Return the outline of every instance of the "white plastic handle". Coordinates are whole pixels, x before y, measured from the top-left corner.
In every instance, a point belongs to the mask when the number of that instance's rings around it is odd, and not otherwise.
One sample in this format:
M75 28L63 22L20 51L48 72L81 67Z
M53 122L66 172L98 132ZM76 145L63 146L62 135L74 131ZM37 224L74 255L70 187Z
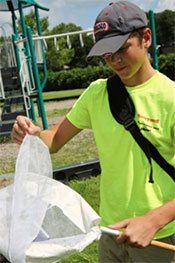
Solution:
M118 236L119 235L119 231L117 230L111 229L106 227L100 226L100 229L102 233L105 233L111 235Z

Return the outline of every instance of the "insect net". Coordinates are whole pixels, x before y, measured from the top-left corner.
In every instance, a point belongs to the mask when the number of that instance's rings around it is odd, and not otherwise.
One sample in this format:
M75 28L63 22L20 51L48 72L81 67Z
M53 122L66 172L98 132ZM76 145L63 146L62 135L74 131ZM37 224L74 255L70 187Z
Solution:
M97 225L100 223L100 217L80 195L69 187L60 182L52 179L52 166L49 152L47 147L38 137L27 135L24 140L20 148L16 163L16 168L14 178L14 182L8 186L0 190L0 254L4 255L11 263L58 262L59 259L67 257L82 250L100 236L100 231Z

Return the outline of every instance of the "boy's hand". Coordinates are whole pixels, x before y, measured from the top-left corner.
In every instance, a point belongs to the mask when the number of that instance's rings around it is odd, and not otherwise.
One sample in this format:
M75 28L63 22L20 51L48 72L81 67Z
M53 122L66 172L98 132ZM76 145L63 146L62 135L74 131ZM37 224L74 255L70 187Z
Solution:
M41 128L33 124L33 122L28 118L24 116L17 116L16 121L14 123L13 128L11 134L12 141L18 144L21 144L24 138L27 133L31 135L34 135L39 136L41 131Z
M143 247L141 248L148 246L151 242L157 230L156 224L148 218L144 216L139 217L131 218L130 218L116 223L112 225L107 226L112 229L118 229L125 228L125 230L116 238L117 243L123 243L126 245L130 245L136 247Z

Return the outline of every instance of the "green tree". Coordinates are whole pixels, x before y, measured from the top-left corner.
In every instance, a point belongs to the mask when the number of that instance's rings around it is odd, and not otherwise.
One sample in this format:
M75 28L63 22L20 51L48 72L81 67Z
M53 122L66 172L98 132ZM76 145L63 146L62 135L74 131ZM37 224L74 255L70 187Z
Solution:
M157 37L157 43L161 45L163 44L164 45L172 44L175 40L175 11L167 10L163 11L163 12L155 14L156 31Z
M64 65L68 65L72 59L74 55L74 50L72 49L64 48L63 46L61 49L61 43L60 45L61 39L59 42L60 51L59 49L58 51L54 45L53 40L49 40L47 49L45 53L46 54L46 58L47 66L48 70L54 71L58 71L63 69Z
M47 40L46 60L47 62L48 69L54 71L58 71L64 68L65 65L69 65L73 58L75 54L73 48L69 49L67 44L67 40L66 37L56 38L56 46L54 40L54 39ZM77 26L71 23L68 24L62 23L53 28L52 30L47 30L46 35L53 35L80 30L81 30L81 27L77 27ZM71 39L70 38L72 44L72 37Z
M84 33L82 36L84 45L82 48L80 41L80 36L78 35L74 35L69 37L71 44L71 49L68 48L67 40L66 37L64 37L57 39L57 43L59 47L59 51L57 53L57 59L59 56L59 65L68 65L70 68L79 67L83 68L89 65L95 66L104 63L102 59L98 57L95 58L90 62L87 61L87 55L93 44L93 39L92 35L88 35ZM64 23L60 23L60 24L56 26L51 30L46 33L50 35L65 33L70 32L81 31L82 29L81 27L71 23L66 24ZM53 46L54 46L54 42L52 39L51 43L49 40L50 45L46 54L47 59L50 60L52 56L48 55L50 53L49 49L50 48L52 49L51 53L53 52L55 53ZM48 61L49 70L54 68L49 66L53 63ZM66 55L67 57L64 56Z
M32 9L29 14L25 15L25 21L26 25L31 27L32 33L35 34L37 33L37 29L36 20L35 13ZM41 29L43 33L46 32L49 26L49 23L48 16L41 18L40 21L41 25ZM20 19L18 19L18 30L21 34L22 31L22 28Z

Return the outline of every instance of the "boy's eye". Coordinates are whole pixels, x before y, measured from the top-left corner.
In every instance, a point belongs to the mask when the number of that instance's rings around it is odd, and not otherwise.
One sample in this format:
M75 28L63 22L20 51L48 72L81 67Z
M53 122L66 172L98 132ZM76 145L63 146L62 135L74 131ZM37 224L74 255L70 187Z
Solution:
M125 46L119 49L119 51L123 51L127 49L129 46L127 46L129 45Z

